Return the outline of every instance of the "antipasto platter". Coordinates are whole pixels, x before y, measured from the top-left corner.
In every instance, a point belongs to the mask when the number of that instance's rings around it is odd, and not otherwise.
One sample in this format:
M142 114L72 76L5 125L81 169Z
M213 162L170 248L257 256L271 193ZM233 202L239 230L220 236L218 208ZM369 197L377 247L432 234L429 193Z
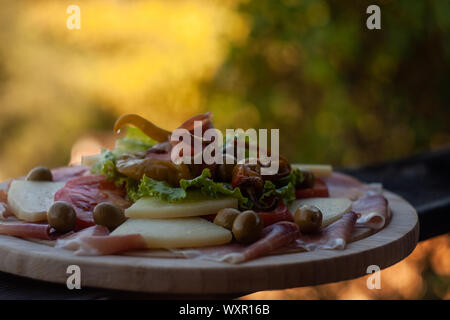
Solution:
M238 293L312 285L349 279L367 274L368 267L374 265L382 269L400 261L414 249L418 239L418 219L415 209L400 197L383 189L378 183L365 184L349 176L335 172L330 165L293 164L270 149L252 148L252 141L238 134L225 137L204 133L213 128L210 113L190 118L176 130L169 132L136 115L124 115L116 122L115 131L129 125L126 136L117 140L115 150L103 150L101 154L85 157L80 165L53 169L38 167L30 171L26 178L13 179L2 184L0 195L0 271L51 282L67 283L67 268L75 264L81 271L81 286L167 294L209 294ZM214 160L198 160L198 155L206 155L207 150ZM239 153L240 145L245 152Z

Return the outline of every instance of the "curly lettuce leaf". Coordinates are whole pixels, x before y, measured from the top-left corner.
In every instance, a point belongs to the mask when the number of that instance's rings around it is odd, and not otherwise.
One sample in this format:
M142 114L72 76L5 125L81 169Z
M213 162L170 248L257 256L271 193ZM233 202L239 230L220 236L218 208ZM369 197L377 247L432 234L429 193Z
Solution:
M204 169L201 175L193 179L188 180L182 179L180 181L180 187L173 187L164 181L158 181L144 176L139 185L137 193L138 198L146 196L156 196L163 200L170 202L182 201L189 198L190 192L194 190L200 190L201 194L208 198L217 198L225 196L235 198L239 201L240 206L245 207L249 206L249 199L243 196L239 188L232 189L231 185L219 182L215 182L211 179L211 174L209 169Z
M250 206L249 199L243 196L239 188L232 188L231 184L219 182L214 182L211 178L211 171L207 168L203 170L201 175L193 179L187 180L184 179L180 180L180 187L186 190L189 188L199 188L203 194L211 198L216 198L219 196L223 195L235 198L239 201L239 205L246 208Z
M263 203L265 199L272 196L275 196L284 200L288 204L292 203L295 199L295 189L294 185L290 182L286 185L280 188L277 188L272 182L267 180L268 181L265 181L263 193L259 200Z
M296 187L300 186L304 178L302 172L298 169L294 169L290 174L290 175L285 178L278 185L276 185L270 181L265 181L263 192L262 196L260 198L260 202L269 197L275 196L283 199L288 204L292 203L295 199L295 193Z
M184 189L176 187L171 187L167 182L163 181L158 181L148 177L144 176L141 180L138 189L137 194L138 198L146 196L152 196L157 197L164 201L173 202L181 200L186 198L186 192Z
M98 174L102 174L106 176L108 180L113 181L116 186L125 188L127 195L130 200L136 201L138 196L138 192L139 181L125 176L118 172L116 166L116 156L111 150L104 149L101 153L101 157L91 168L91 173Z
M104 174L107 178L109 180L115 180L118 176L119 174L116 168L115 161L116 163L116 157L112 151L105 149L104 148L101 152L101 157L91 168L91 172L95 174Z

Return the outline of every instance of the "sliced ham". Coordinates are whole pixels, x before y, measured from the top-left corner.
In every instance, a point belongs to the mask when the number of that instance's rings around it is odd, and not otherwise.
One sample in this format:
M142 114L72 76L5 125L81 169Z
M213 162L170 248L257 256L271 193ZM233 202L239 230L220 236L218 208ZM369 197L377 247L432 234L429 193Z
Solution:
M77 166L67 166L56 168L51 170L53 177L53 181L67 181L76 177L83 176L89 174L90 170L88 166L75 165Z
M360 198L352 204L352 210L358 214L357 225L364 226L374 229L378 230L384 227L389 218L390 213L387 199L383 196L379 194L369 194Z
M57 236L53 229L47 224L32 223L18 222L0 222L0 234L14 236L24 238L31 238L45 240L54 240Z
M367 194L382 194L382 185L378 183L365 184L354 178L345 174L334 172L331 176L322 179L327 185L330 197L342 197L347 198L351 200L356 200L361 197Z
M354 178L344 174L335 172L330 176L322 179L326 184L328 188L329 196L332 197L344 197L353 200L357 199L363 194L364 184L358 180Z
M102 226L96 225L75 233L72 233L64 237L59 238L56 243L55 247L74 251L74 255L86 255L90 256L115 254L127 251L139 249L144 249L146 246L145 242L141 235L137 234L133 235L119 235L111 236L108 228Z
M298 234L298 228L296 224L291 222L283 221L271 225L263 229L261 238L253 244L247 246L238 244L231 244L227 245L202 248L175 250L171 250L176 254L181 254L187 258L191 258L211 260L236 264L251 260L263 256L267 255L279 248L289 244L297 238Z
M207 113L197 115L192 117L184 122L179 128L182 128L187 130L191 133L193 134L194 132L195 126L195 122L197 121L201 122L202 128L202 134L207 130L213 128L213 125L211 120L212 116L211 112L207 112Z
M96 175L81 176L69 180L63 188L56 192L54 199L57 201L65 201L73 205L77 215L77 230L79 230L94 225L93 215L92 212L96 205L103 202L110 202L115 204L124 209L130 206L130 204L125 198L125 191L123 188L119 188L112 182L107 180L107 178L103 175L100 174Z
M319 249L344 249L346 245L350 240L351 234L358 215L352 212L346 212L342 218L322 230L319 233L310 235L300 234L294 245L291 247L297 247L302 248L308 251L313 251Z
M263 229L262 238L246 248L240 253L235 254L231 253L223 257L223 261L231 263L239 263L257 258L258 257L266 255L279 248L289 244L295 240L299 233L298 227L295 223L283 221L271 225Z

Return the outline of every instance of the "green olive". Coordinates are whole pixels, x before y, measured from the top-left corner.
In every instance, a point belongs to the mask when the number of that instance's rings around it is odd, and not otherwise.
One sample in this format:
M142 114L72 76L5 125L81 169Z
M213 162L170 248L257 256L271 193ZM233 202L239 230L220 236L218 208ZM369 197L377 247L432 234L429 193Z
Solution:
M253 211L245 211L237 216L233 223L232 230L234 236L237 241L241 243L250 243L254 242L259 239L261 232L263 228L263 223L259 216Z
M301 185L302 188L312 188L314 185L315 181L315 177L313 173L311 171L307 170L301 170L303 177L303 181Z
M53 181L53 176L51 172L48 168L44 167L35 167L35 168L31 170L28 174L26 178L26 180L31 181Z
M236 218L240 213L240 211L236 209L232 208L226 208L219 210L214 220L215 224L223 227L229 230L232 230L233 225L234 221Z
M51 206L47 213L47 220L50 226L54 228L57 232L66 233L74 229L76 224L76 213L72 205L66 202L62 201L57 201Z
M322 223L322 212L317 207L310 205L303 205L295 211L294 218L295 223L298 225L301 232L306 234L311 233L315 233L320 231Z
M97 205L94 209L93 214L94 218L94 222L98 225L102 225L107 227L112 230L122 224L126 219L123 210L119 207L111 203L104 202Z

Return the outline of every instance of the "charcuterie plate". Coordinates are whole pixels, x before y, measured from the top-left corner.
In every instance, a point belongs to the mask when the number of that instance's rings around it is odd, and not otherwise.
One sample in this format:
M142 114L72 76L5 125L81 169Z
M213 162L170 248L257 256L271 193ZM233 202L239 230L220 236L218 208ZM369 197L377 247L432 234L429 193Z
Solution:
M358 229L354 231L353 240L344 250L320 250L312 252L301 252L272 255L237 265L203 260L139 255L77 256L70 251L55 248L44 244L4 235L0 235L0 270L17 275L50 282L65 284L68 278L67 269L69 265L78 265L81 271L81 286L123 290L151 293L204 295L229 294L315 285L355 278L366 275L368 266L377 265L381 270L398 262L410 254L417 244L419 232L418 216L414 208L402 198L390 192L384 191L392 213L390 222L381 230L373 234L369 229Z

